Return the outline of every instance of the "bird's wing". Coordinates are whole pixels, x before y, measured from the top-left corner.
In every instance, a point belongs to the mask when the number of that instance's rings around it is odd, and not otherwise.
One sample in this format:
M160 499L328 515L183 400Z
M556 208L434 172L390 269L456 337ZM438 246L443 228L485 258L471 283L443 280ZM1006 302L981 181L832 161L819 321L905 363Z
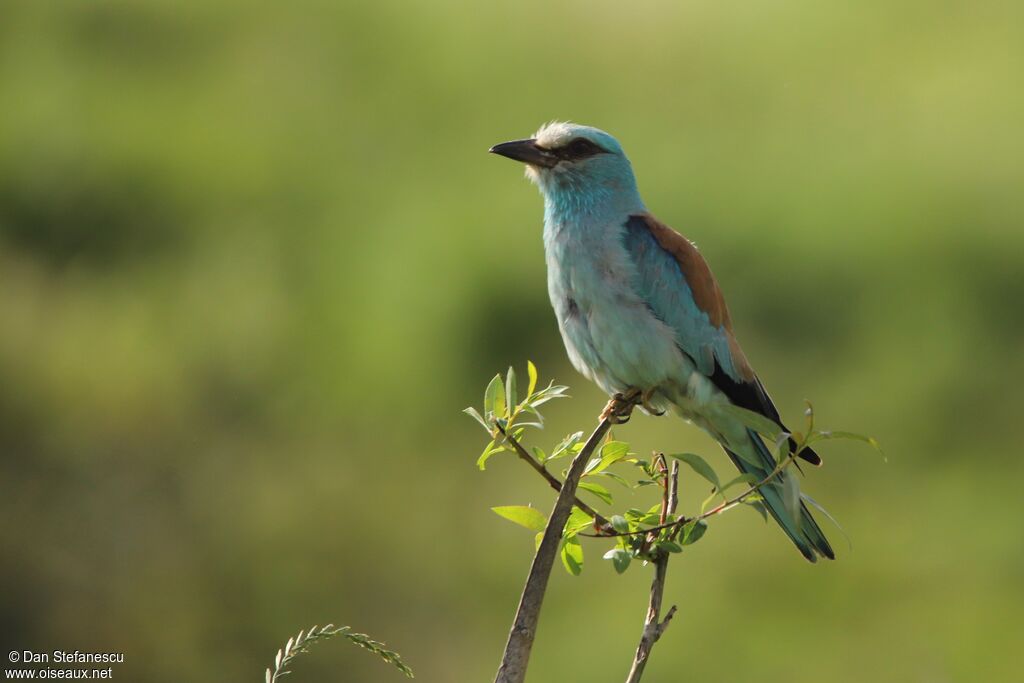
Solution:
M675 331L678 347L692 358L698 370L712 381L734 404L765 416L782 426L779 413L745 356L735 337L725 300L709 267L693 243L677 232L647 214L630 216L625 226L624 243L636 267L637 275L636 290L654 314ZM800 454L811 462L820 462L818 456L809 450Z

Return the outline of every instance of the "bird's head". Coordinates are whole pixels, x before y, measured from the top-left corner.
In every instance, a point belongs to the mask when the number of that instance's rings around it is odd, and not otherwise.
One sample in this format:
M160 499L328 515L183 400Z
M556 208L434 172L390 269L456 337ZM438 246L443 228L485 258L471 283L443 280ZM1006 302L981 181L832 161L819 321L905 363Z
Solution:
M526 164L526 176L537 184L547 199L556 199L564 195L588 195L595 200L601 197L636 195L636 184L631 165L618 141L606 132L593 127L564 122L552 122L543 126L530 138L502 143L492 147L489 151Z

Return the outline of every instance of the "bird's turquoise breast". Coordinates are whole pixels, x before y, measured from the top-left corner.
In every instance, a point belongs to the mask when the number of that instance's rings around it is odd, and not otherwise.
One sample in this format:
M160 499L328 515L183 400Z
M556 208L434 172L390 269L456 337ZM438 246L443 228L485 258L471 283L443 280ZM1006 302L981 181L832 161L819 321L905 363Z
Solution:
M601 305L594 295L600 286L600 277L595 271L594 264L587 259L577 257L571 238L560 233L545 239L549 295L570 360L577 370L610 392L619 391L604 385L596 371L604 365L594 343L589 323L590 315L596 305Z
M604 225L589 223L584 226L555 221L545 222L545 241L549 294L569 357L575 368L611 394L637 388L645 390L686 379L693 368L677 347L672 331L654 315L635 291L636 270L622 244L623 221Z

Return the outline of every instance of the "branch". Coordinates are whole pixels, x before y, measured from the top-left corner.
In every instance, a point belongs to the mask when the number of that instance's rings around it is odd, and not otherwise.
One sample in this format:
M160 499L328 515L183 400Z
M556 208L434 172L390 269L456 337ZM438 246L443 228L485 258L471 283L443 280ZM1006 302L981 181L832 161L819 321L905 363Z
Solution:
M496 678L494 683L523 683L539 618L540 611L551 569L558 551L565 525L575 502L575 492L590 457L610 428L628 418L637 400L633 397L614 397L602 415L602 419L581 450L572 461L564 483L561 488L530 569Z
M674 460L671 472L671 481L668 500L668 515L674 514L674 513L678 505L678 484L679 464L679 460Z
M512 446L518 456L528 464L545 479L556 492L560 492L562 488L561 482L542 464L538 461L513 437L508 432L498 424L497 429ZM594 519L595 526L599 531L612 529L610 522L591 507L577 497L574 497L574 505Z
M665 551L659 550L654 562L655 572L650 591L649 604L642 633L626 683L639 683L652 649L668 626L676 611L675 604L670 608L662 621L660 617L669 556ZM678 480L679 462L674 460L670 476L666 477L662 514L663 518L673 514L678 501ZM662 466L664 469L664 458L660 455Z
M651 586L648 610L640 641L638 645L626 683L636 683L640 681L654 644L658 641L673 617L677 608L673 605L668 611L664 619L659 622L668 561L668 554L660 550L658 557L655 561L655 575Z

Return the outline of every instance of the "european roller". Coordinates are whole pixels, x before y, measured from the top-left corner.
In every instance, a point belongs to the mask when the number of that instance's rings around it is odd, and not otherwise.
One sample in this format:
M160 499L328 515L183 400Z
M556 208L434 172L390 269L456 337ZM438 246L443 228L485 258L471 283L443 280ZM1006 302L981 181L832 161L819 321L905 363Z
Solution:
M596 128L555 121L542 127L532 138L498 144L489 151L526 164L526 176L538 186L545 201L543 237L548 274L548 291L568 355L576 369L611 395L640 395L644 412L660 415L669 409L708 432L722 447L739 470L762 480L776 464L764 441L727 406L737 406L754 411L782 426L779 413L737 342L726 303L710 268L693 243L649 214L640 196L630 162L616 138ZM786 509L779 486L766 486L761 491L768 510L806 559L835 558L832 548L806 506L801 503L798 520ZM806 448L799 457L816 465L821 462L817 454Z

